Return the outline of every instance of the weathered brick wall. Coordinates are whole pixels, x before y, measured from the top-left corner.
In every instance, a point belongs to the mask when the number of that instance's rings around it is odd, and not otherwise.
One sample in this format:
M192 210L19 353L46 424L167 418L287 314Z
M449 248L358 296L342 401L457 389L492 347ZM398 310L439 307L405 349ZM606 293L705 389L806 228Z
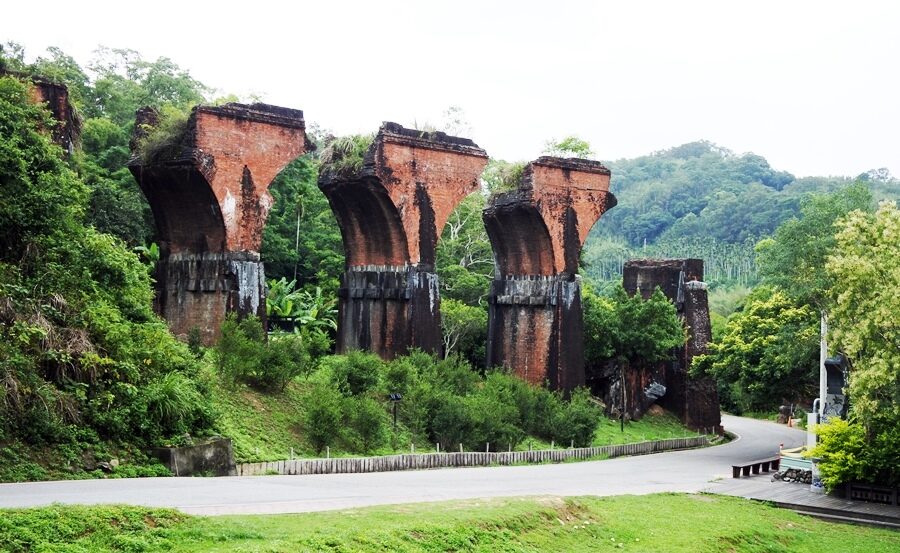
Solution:
M601 163L584 160L543 157L527 165L518 189L494 197L484 211L483 216L497 263L497 274L491 288L487 353L488 366L507 366L523 379L536 384L547 383L551 388L568 391L584 383L583 321L580 280L577 275L581 247L591 228L604 212L615 205L615 198L609 191L610 172Z
M385 123L380 129L359 174L339 175L326 170L320 174L319 185L328 198L342 232L346 262L346 271L339 294L338 351L364 349L388 358L404 353L412 346L437 353L441 350L440 305L437 277L434 266L437 239L452 211L464 197L478 189L480 175L487 162L487 154L472 141L439 133L429 133L405 128L394 123Z
M213 158L215 165L214 171L204 171L221 210L226 232L226 251L259 251L264 226L273 201L268 189L271 182L288 163L306 152L308 147L302 111L271 106L227 104L220 107L200 106L195 111L195 147Z
M160 240L161 258L157 271L158 292L157 307L176 334L185 334L196 326L208 344L214 340L228 311L265 316L264 270L259 259L262 232L273 201L267 190L272 180L290 162L309 149L302 111L261 104L246 105L233 103L218 107L198 106L192 112L185 135L169 150L146 163L137 155L128 165L152 207ZM144 131L141 124L156 125L157 113L146 108L139 111L133 148Z

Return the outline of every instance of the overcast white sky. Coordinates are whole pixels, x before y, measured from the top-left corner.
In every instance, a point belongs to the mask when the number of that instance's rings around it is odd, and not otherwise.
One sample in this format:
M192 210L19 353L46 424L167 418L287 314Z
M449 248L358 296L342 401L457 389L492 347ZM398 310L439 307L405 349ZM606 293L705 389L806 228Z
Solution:
M872 168L887 167L898 177L900 168L900 1L682 1L552 2L427 1L239 2L106 2L70 1L8 2L0 20L0 41L13 40L25 45L29 59L41 54L46 46L58 46L86 66L97 45L138 50L146 59L168 56L200 80L224 93L257 94L270 103L303 109L307 120L340 134L375 131L382 120L438 123L448 105L461 106L472 128L471 137L493 157L515 160L538 157L546 139L576 134L590 141L600 160L632 157L703 138L740 153L751 151L767 158L774 167L799 175L855 175Z

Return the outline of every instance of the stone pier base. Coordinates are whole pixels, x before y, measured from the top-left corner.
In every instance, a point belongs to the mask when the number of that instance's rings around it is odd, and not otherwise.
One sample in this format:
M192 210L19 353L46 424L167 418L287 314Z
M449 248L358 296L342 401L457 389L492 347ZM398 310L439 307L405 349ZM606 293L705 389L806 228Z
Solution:
M507 277L493 281L491 286L487 352L487 366L505 366L512 369L516 375L533 384L539 385L548 384L550 388L568 391L584 384L583 351L580 342L583 332L580 278L562 274L550 276ZM571 340L579 340L576 345Z
M345 272L339 292L339 311L337 349L339 353L355 350L371 351L388 360L402 354L411 348L418 348L427 352L440 353L442 341L440 314L440 303L437 274L432 269L419 266L366 265L351 268Z
M159 294L157 298L158 311L168 322L175 335L186 335L195 327L199 330L205 344L214 343L227 312L236 312L240 316L255 315L265 319L265 278L263 265L258 254L250 252L229 252L225 253L174 253L157 264L157 277Z

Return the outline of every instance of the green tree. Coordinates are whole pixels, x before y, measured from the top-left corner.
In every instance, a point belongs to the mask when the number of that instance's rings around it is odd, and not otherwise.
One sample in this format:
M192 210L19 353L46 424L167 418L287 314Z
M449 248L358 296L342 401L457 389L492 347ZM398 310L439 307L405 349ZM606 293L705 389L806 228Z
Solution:
M586 365L596 367L611 359L627 365L651 364L671 358L673 348L683 345L685 341L684 330L672 304L658 288L649 299L645 300L639 295L629 296L620 285L615 288L611 297L604 297L594 294L589 288L585 288L584 299L585 310L584 317Z
M781 291L767 287L761 287L754 290L746 300L742 309L731 316L726 325L721 340L710 344L708 354L695 358L692 368L695 372L712 374L719 382L724 383L722 401L727 407L737 411L774 409L784 401L796 403L816 395L818 382L818 351L819 341L817 313L810 306L798 305Z
M479 353L483 359L487 328L488 312L482 307L472 307L451 298L441 300L441 323L443 336L444 356L448 357L455 353L460 353L468 358L478 358Z
M436 252L436 263L441 285L442 298L449 298L461 301L471 306L480 305L485 301L494 272L494 262L492 249L482 219L482 211L485 205L485 196L481 193L476 193L467 197L452 213L442 233Z
M151 310L152 291L148 271L123 243L84 224L88 189L68 166L59 147L43 134L51 125L47 112L31 103L27 85L8 77L0 77L0 307L0 425L6 434L32 442L70 442L76 434L149 443L178 431L203 432L211 423L208 397L196 380L197 364L185 346L177 342Z
M289 164L275 179L269 189L274 201L263 235L261 255L266 265L267 275L275 279L284 278L297 281L298 288L303 289L318 286L328 293L337 289L339 278L345 268L341 234L336 220L324 195L317 187L318 162L310 157L301 157Z
M105 117L125 128L130 128L134 121L134 113L139 107L150 106L159 109L166 105L170 105L182 108L204 102L210 90L171 60L163 57L151 62L144 60L140 54L134 50L99 47L89 67L95 76L89 99L82 108L87 117Z
M897 425L900 420L900 295L896 294L900 287L900 212L894 202L883 202L874 214L858 211L852 212L839 224L835 248L827 263L827 273L832 282L829 294L832 301L831 320L831 335L834 346L848 356L852 364L849 390L854 419L872 432L881 421Z
M563 157L592 158L594 154L592 150L589 142L571 134L559 140L552 139L545 143L544 154L557 157Z
M778 227L772 238L763 240L757 246L759 270L764 282L779 287L802 304L809 304L821 311L826 311L828 290L832 289L832 278L825 269L825 262L835 246L835 235L841 220L854 210L872 211L872 197L865 184L857 183L843 190L827 195L813 195L804 200L801 206L801 216L790 220Z

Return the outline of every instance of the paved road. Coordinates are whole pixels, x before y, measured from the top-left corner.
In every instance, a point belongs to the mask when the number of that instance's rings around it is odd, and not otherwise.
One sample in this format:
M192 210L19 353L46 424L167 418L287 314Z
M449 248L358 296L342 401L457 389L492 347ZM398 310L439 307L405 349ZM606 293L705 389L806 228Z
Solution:
M554 496L644 494L660 492L697 492L707 487L712 479L729 476L731 463L762 458L776 453L780 443L791 448L805 443L805 432L766 422L723 415L725 428L741 437L727 444L708 448L592 462L526 466L443 469L418 471L352 474L207 478L157 478L44 482L0 485L0 507L22 507L46 505L51 503L100 504L118 503L177 508L188 513L205 515L291 513L351 508L375 505L498 497L549 495Z

